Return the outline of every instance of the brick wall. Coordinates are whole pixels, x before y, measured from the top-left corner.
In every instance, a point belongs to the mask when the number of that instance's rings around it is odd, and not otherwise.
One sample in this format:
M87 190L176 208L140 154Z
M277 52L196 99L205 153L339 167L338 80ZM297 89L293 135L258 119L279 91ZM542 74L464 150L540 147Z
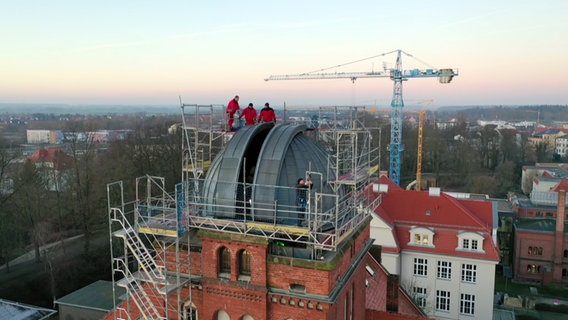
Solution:
M208 282L203 284L203 303L199 311L199 319L216 319L216 315L220 310L224 310L232 319L242 319L242 316L249 315L256 319L268 319L266 306L267 302L267 292L253 289L248 289L244 286L240 286L237 284L226 282L217 282L219 283Z
M202 255L201 259L202 263L203 277L205 278L218 279L219 263L218 258L220 249L224 247L228 248L231 256L231 268L230 281L237 281L239 276L239 254L242 250L246 250L250 253L251 259L251 269L250 284L257 286L266 287L266 268L267 246L263 244L259 244L226 240L202 238Z

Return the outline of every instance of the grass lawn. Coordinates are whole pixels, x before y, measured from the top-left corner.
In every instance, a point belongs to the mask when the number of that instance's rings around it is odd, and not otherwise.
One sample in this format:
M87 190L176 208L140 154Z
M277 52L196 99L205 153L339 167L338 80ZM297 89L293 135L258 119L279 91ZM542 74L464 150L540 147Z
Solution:
M560 299L568 300L568 289L563 287L559 285L542 285L538 284L516 283L512 282L511 279L506 279L502 276L496 274L495 281L495 291L514 293L522 295L530 296L531 294L529 288L533 287L537 288L539 297L540 296L556 297Z

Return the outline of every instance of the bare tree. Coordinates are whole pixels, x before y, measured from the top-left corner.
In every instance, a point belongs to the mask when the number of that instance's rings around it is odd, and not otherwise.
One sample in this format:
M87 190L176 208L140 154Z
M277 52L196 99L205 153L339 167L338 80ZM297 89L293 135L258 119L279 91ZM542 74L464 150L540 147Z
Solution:
M44 229L49 228L49 224L46 220L49 207L47 203L47 191L45 186L45 182L35 165L32 161L27 160L19 173L16 177L14 184L16 192L13 199L17 213L14 217L20 227L22 232L27 232L34 249L35 262L41 262L41 257L40 247L44 244L46 234L49 233Z

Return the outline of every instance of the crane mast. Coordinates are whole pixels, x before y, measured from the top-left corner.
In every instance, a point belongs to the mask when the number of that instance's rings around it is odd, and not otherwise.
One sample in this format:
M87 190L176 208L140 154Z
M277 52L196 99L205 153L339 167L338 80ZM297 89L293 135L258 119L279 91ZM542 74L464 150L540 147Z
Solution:
M404 148L402 144L402 109L404 105L402 92L403 90L402 82L412 78L438 77L440 83L449 83L453 77L458 75L458 72L451 68L441 69L417 69L403 70L402 63L402 53L410 57L411 55L399 49L397 50L345 64L323 69L317 71L299 74L285 75L272 75L265 79L265 81L278 80L299 80L322 79L349 79L354 82L357 78L389 78L394 82L393 93L391 104L391 135L389 149L389 178L398 185L400 185L401 154ZM394 68L382 71L358 72L333 72L335 73L321 72L333 68L341 67L348 64L387 55L396 52L397 54L396 63Z

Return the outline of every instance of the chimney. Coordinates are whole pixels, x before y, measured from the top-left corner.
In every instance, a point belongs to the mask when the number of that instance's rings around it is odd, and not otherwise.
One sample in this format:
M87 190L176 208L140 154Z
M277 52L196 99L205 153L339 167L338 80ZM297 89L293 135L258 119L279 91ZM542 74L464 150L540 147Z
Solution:
M566 205L566 191L564 190L559 190L558 195L557 208L556 229L557 233L559 232L564 233L565 209Z
M430 187L429 190L429 196L434 197L439 197L441 193L441 189L438 187Z
M562 262L564 254L564 226L565 218L566 196L566 190L559 190L558 195L557 207L556 222L556 230L554 240L554 260L553 281L558 282L558 283L562 281Z

